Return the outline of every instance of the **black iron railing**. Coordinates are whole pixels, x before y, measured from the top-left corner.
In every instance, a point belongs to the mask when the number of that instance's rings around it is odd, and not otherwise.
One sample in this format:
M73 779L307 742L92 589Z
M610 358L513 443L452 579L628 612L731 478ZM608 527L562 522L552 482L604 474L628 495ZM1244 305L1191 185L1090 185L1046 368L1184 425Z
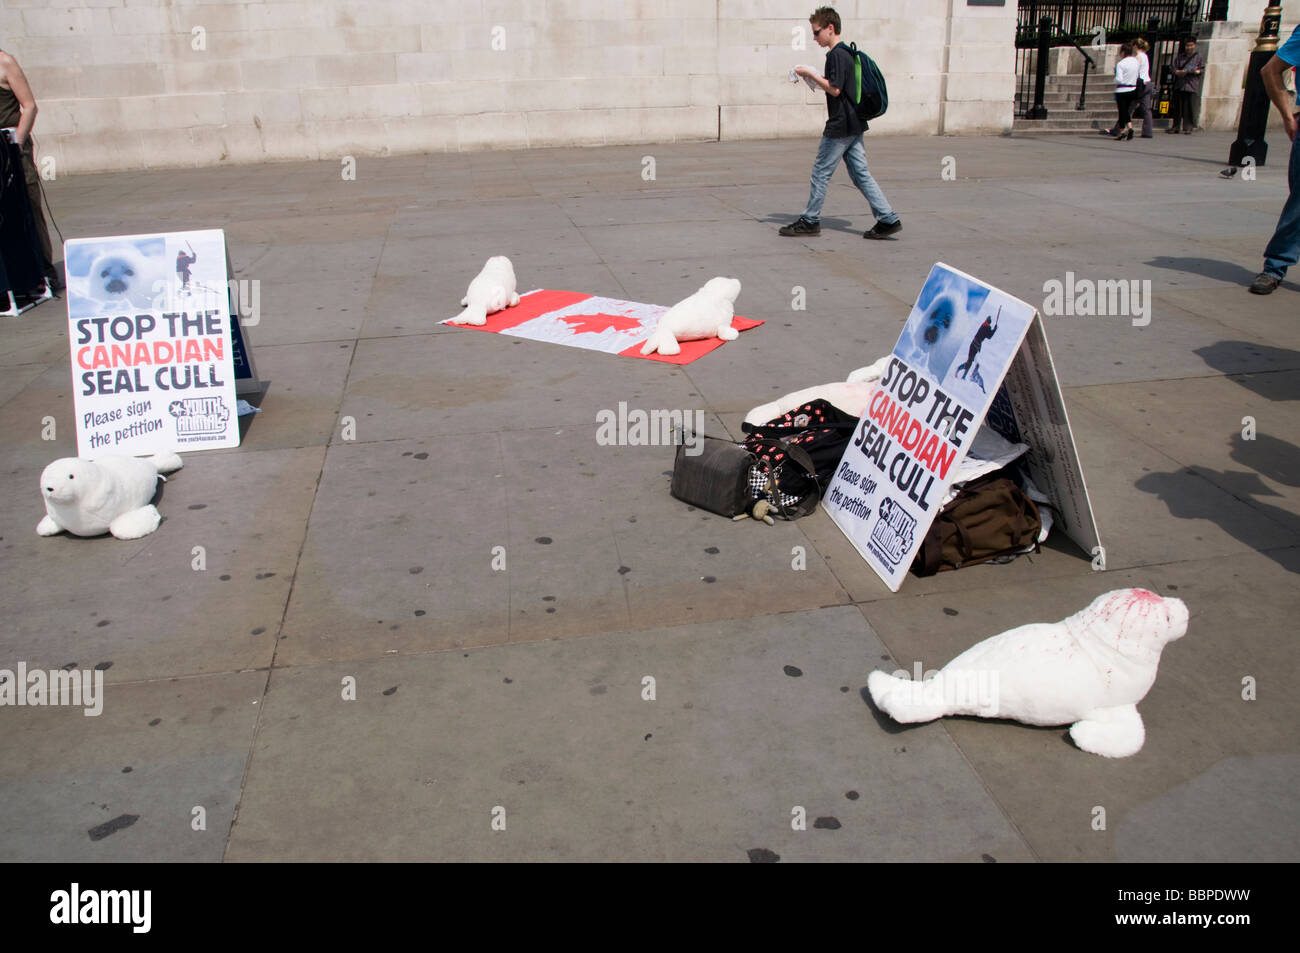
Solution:
M1034 49L1017 49L1017 115L1032 118L1045 118L1045 115L1034 115L1033 108L1041 102L1041 94L1037 87L1039 83L1039 72L1035 67L1039 58L1049 54L1050 49L1059 46L1074 46L1083 59L1083 69L1078 102L1074 108L1079 111L1085 109L1089 71L1097 67L1096 58L1070 36L1048 21L1046 34L1040 34ZM1044 70L1042 82L1045 86L1046 74Z
M1209 18L1215 6L1214 0L1054 0L1019 0L1016 45L1022 49L1036 48L1038 41L1038 24L1042 17L1049 17L1059 30L1085 45L1093 40L1098 27L1105 31L1107 42L1117 42L1148 34L1148 27L1154 17L1160 24L1160 39L1175 39L1180 31L1186 31L1192 23Z
M1172 61L1181 39L1189 34L1193 23L1222 13L1216 0L1060 0L1052 2L1019 0L1017 36L1017 115L1032 118L1046 118L1042 97L1050 49L1072 45L1085 56L1083 84L1076 110L1085 109L1088 68L1096 65L1084 48L1096 43L1112 44L1143 36L1151 46L1149 56L1152 81L1159 87L1167 83Z

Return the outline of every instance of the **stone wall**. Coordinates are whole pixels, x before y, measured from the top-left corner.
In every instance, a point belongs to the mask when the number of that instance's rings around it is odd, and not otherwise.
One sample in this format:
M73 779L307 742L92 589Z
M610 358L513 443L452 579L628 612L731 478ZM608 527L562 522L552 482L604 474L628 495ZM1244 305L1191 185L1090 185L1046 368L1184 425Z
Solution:
M781 0L205 0L0 0L0 45L19 58L41 108L35 130L39 149L66 172L488 149L817 135L824 117L824 96L787 80L793 64L824 62L807 24L808 10ZM844 35L870 51L890 81L891 106L872 133L997 133L1009 130L1012 117L1015 0L1004 7L969 7L964 0L845 0L836 6L845 22Z

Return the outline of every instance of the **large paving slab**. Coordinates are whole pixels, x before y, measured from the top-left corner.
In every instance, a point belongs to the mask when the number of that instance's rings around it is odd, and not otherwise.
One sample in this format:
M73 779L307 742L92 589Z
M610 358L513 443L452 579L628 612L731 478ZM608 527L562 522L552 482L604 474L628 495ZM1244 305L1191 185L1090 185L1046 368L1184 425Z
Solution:
M1263 508L1284 528L1290 528L1296 543L1300 543L1300 500L1289 497L1284 488L1300 486L1300 418L1243 387L1230 377L1216 377L1206 380L1153 381L1102 388L1084 388L1074 391L1076 400L1131 435L1193 470L1196 474L1243 501ZM1275 387L1300 394L1300 371L1279 371L1268 375Z
M1098 418L1082 404L1073 406L1071 416L1081 459L1085 462L1088 483L1106 553L1106 567L1113 569L1219 555L1229 558L1252 550L1269 550L1295 544L1295 532L1240 494L1240 488L1224 489L1169 456L1117 428L1108 418Z
M0 572L6 580L6 621L0 632L0 666L24 661L32 668L104 665L109 683L265 667L270 663L303 538L325 449L307 449L188 456L186 466L169 478L156 502L164 521L158 532L134 541L36 535L35 526L43 514L36 475L25 469L0 476L0 492L24 505L5 508L0 523ZM249 493L249 486L276 486L276 493Z
M885 651L855 608L845 607L530 646L512 646L338 665L297 666L274 672L227 860L459 860L748 861L752 850L773 852L785 861L1030 859L1032 855L942 730L905 742L875 726L857 691ZM355 701L343 700L347 678L355 679ZM794 830L797 808L806 816L806 830Z
M1232 331L1230 338L1246 335L1254 340L1267 341L1270 346L1267 350L1289 349L1291 353L1291 367L1300 364L1300 324L1295 319L1295 302L1287 295L1256 296L1243 291L1242 285L1253 279L1255 272L1253 262L1251 267L1233 265L1231 280L1218 287L1203 286L1189 291L1165 293L1161 299L1180 309L1210 317ZM1300 291L1300 286L1287 281L1281 291Z
M248 755L267 678L265 671L103 686L101 713L87 717L79 706L5 709L0 740L0 860L7 863L92 862L216 862L222 859L239 800Z
M260 348L272 345L325 341L354 341L361 327L375 279L372 275L361 274L333 279L308 281L259 280L257 322L249 328L249 336L257 349L255 357L260 355Z
M795 524L740 523L683 506L667 494L673 446L599 446L593 424L568 429L461 435L332 447L322 475L276 665L623 631L658 624L715 620L843 603L847 597Z
M537 428L541 426L580 426L594 434L599 410L617 408L621 399L631 408L689 410L700 405L690 380L680 368L660 362L617 356L460 327L434 336L369 338L358 343L340 413L357 419L356 440L366 442L410 437ZM722 350L745 345L743 337L723 345Z
M322 446L340 434L339 408L342 401L347 372L353 357L355 345L352 341L312 341L299 344L262 346L252 337L255 363L262 386L260 397L250 399L262 410L257 416L241 418L241 447L217 452L239 454L254 450Z

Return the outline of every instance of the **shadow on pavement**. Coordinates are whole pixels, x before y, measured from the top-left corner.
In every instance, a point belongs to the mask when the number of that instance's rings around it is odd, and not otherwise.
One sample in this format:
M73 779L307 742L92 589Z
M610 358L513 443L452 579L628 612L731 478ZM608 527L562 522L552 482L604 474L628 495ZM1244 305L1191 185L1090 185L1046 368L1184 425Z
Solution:
M1290 487L1300 487L1300 448L1288 442L1266 434L1258 433L1251 439L1246 439L1240 431L1233 435L1231 456L1233 460L1274 481Z
M1271 552L1258 550L1254 534L1235 519L1232 513L1224 509L1208 510L1203 503L1188 498L1184 477L1192 475L1208 480L1213 485L1245 503L1288 533L1300 538L1300 517L1282 508L1263 502L1263 497L1278 497L1282 496L1267 486L1256 472L1236 471L1217 471L1203 467L1189 467L1180 472L1155 472L1144 475L1135 484L1137 489L1157 496L1169 509L1171 516L1182 519L1206 519L1218 525L1229 535L1278 563L1289 572L1300 573L1300 569L1291 550Z
M1300 399L1300 375L1271 373L1281 371L1300 369L1300 351L1247 341L1221 341L1208 346L1195 349L1194 353L1203 359L1208 366L1223 373L1240 385L1269 400L1277 402ZM1254 365L1254 371L1242 371L1243 366L1248 367Z
M1191 257L1156 256L1145 263L1150 266L1209 278L1237 284L1244 288L1248 287L1259 272L1259 269L1250 269L1235 263L1221 260ZM1285 280L1278 290L1300 290L1300 286Z

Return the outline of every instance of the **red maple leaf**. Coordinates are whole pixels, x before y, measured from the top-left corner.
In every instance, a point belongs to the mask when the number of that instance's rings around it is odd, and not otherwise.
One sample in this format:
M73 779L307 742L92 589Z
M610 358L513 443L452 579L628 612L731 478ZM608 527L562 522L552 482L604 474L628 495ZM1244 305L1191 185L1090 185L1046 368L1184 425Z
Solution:
M631 318L600 313L601 314L565 316L559 320L574 329L576 334L589 333L600 333L610 328L621 331L641 328L640 322Z

